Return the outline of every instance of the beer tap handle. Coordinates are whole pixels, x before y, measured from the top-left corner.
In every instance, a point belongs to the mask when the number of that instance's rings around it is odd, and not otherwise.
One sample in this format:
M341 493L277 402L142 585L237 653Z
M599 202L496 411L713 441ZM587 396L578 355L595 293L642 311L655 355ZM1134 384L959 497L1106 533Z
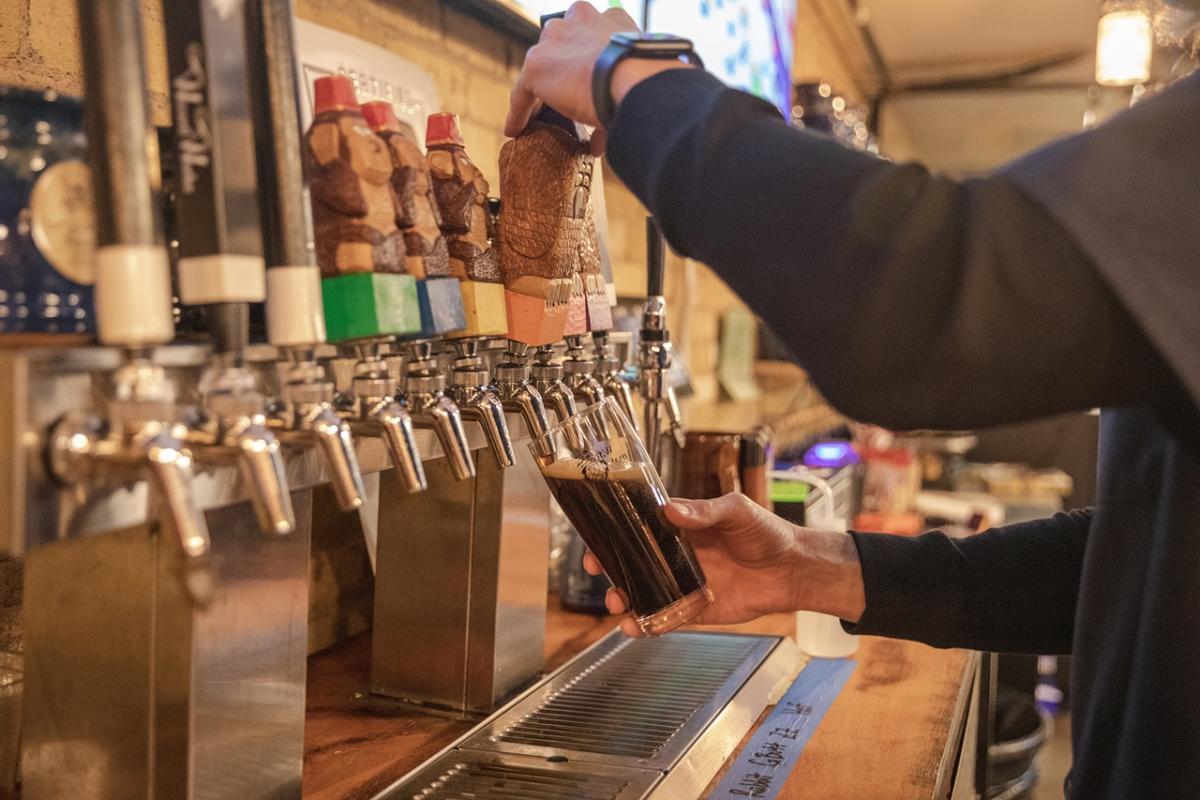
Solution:
M411 416L405 408L398 403L391 403L376 415L398 476L403 487L411 494L427 489L427 481L420 453L416 444Z
M460 408L461 413L480 424L498 465L503 469L515 465L515 457L512 440L506 422L503 404L496 395L489 391L484 391L476 394L470 403Z
M328 406L321 408L307 420L308 426L316 438L330 469L330 479L341 511L353 511L362 507L366 492L354 447L349 426Z
M655 219L651 216L646 219L647 249L647 297L663 296L664 267L664 240L663 235Z
M143 448L150 479L162 500L167 515L178 536L184 552L189 560L201 559L210 552L210 539L206 523L201 512L192 499L191 486L193 478L191 453L186 449L182 440L169 431L158 431L145 440Z
M477 472L466 435L461 413L458 407L450 398L442 396L431 402L424 412L440 442L455 478L459 480L466 480L474 477Z
M263 423L254 421L236 433L235 443L239 466L243 479L248 488L262 530L269 535L286 535L295 529L296 522L289 489L287 485L282 450L277 439Z

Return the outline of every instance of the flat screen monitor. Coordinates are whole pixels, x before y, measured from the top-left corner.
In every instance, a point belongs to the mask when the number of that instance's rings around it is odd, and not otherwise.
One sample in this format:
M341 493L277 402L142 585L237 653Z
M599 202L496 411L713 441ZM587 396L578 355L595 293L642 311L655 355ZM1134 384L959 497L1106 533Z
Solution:
M770 101L786 116L792 104L792 67L796 6L795 0L647 0L646 30L682 36L692 40L707 69L730 86L745 90Z

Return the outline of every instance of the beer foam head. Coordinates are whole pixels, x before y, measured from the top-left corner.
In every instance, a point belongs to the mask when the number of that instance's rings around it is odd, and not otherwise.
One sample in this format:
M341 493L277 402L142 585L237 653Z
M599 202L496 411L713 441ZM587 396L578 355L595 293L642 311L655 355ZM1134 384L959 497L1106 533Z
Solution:
M651 482L645 465L626 461L615 464L581 458L579 459L557 460L540 468L545 478L564 480L595 480L628 481L639 480Z

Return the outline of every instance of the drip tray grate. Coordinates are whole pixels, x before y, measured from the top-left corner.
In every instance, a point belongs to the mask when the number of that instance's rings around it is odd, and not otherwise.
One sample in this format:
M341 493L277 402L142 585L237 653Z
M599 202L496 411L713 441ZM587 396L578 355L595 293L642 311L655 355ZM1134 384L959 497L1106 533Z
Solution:
M765 659L778 641L774 638L706 633L674 633L660 638L634 640L615 635L602 641L591 658L556 676L467 740L467 747L545 757L564 754L573 759L667 770Z
M661 776L653 771L611 767L605 765L557 763L538 758L468 750L454 750L428 764L389 797L418 800L510 800L529 798L533 800L641 800Z
M638 800L652 796L687 797L698 796L779 688L790 681L799 666L799 656L788 641L775 637L717 633L674 633L655 639L629 640L616 630L405 778L376 796L376 800Z

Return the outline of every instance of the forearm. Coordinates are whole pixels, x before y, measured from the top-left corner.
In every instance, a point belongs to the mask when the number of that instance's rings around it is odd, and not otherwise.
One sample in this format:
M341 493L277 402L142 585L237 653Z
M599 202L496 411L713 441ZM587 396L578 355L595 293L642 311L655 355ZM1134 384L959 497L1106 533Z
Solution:
M869 534L853 534L861 566L865 605L852 632L916 640L942 647L960 647L1007 652L1065 653L1070 651L1082 563L1090 512L1069 512L1041 520L1004 527L963 539L952 539L937 531L914 538Z
M866 600L862 569L857 549L852 538L848 535L799 527L797 531L791 597L783 610L809 610L832 615L849 622L857 622L865 611Z

